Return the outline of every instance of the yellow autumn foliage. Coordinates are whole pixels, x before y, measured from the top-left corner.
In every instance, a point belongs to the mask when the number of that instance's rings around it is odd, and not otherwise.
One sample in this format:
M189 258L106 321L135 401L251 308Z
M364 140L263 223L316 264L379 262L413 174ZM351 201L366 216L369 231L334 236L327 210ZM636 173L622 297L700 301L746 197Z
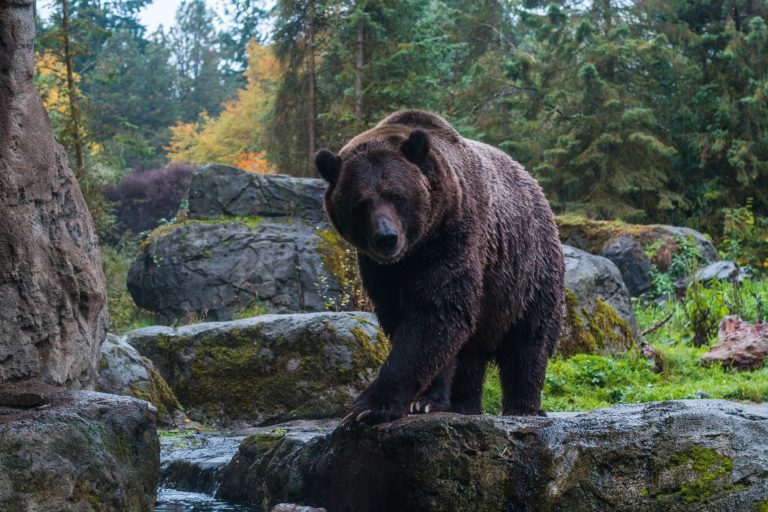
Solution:
M44 106L49 115L57 141L66 140L65 132L70 121L71 115L69 96L67 85L66 70L64 62L60 60L58 56L49 52L36 54L34 81L43 101ZM82 97L79 85L81 76L77 73L73 73L75 85L76 97ZM87 138L87 133L81 133L83 139ZM80 130L84 130L81 122Z
M266 160L263 143L267 117L274 99L276 85L280 75L280 68L271 48L252 43L248 47L249 56L246 88L239 90L236 98L226 104L224 109L218 117L213 118L203 111L195 122L178 124L172 128L172 139L167 149L169 159L173 162L185 162L199 164L217 162L235 166L251 172L260 173L275 173L274 167Z

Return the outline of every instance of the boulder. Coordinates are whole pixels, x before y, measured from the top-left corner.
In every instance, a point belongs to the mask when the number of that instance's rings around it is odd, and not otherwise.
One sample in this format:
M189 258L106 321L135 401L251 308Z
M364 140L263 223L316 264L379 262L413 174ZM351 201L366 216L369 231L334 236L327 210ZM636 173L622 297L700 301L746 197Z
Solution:
M39 394L45 397L32 408L25 409L13 407L0 409L0 511L46 511L69 512L107 511L152 511L159 474L159 445L155 422L156 410L147 402L131 398L84 391L68 392L45 391Z
M268 311L286 313L323 311L327 301L332 301L340 292L338 280L325 270L319 247L323 244L322 232L300 222L281 222L259 219L231 221L190 221L164 229L163 233L150 238L131 267L128 276L128 288L138 306L155 312L161 321L187 323L194 320L231 320L241 311L256 306Z
M51 126L40 97L33 84L35 23L33 0L1 0L0 5L0 153L0 306L0 384L34 381L73 388L86 388L94 383L100 344L104 338L107 319L105 279L102 270L94 228L81 192L61 146L54 142Z
M323 195L327 186L323 180L299 178L282 175L265 175L245 172L237 168L216 164L201 167L194 173L189 192L189 217L193 219L214 219L230 217L287 217L304 221L313 224L327 224L323 208Z
M174 423L173 413L178 409L178 401L169 386L150 360L140 355L136 349L126 342L125 338L109 334L101 347L101 358L99 364L99 371L96 387L97 391L119 395L130 396L151 402L158 409L158 421L163 424L169 425Z
M652 289L652 282L650 273L651 263L644 253L642 245L636 240L627 236L619 236L607 241L600 253L603 257L607 258L616 265L630 294L634 296L638 296Z
M694 272L693 279L695 281L706 283L713 281L725 281L736 282L740 277L740 270L734 261L719 261L707 265Z
M230 320L241 315L244 310L258 309L262 312L288 313L354 309L353 301L339 299L350 294L343 286L353 256L346 254L342 242L326 221L321 199L326 186L322 180L295 178L278 175L259 175L220 165L209 165L194 172L190 189L188 219L156 229L143 244L128 273L128 289L137 305L155 313L161 321L168 323L188 323L195 320Z
M153 361L192 419L212 421L218 424L246 423L251 424L270 424L297 418L321 418L341 415L351 402L373 380L389 349L389 342L378 327L372 314L364 313L311 313L287 315L267 315L235 321L195 324L178 328L150 327L130 332L126 335L127 341L143 355Z
M742 320L737 316L733 315L724 317L720 322L718 332L719 342L701 357L702 364L707 366L713 363L719 363L727 367L739 370L756 370L762 368L768 355L768 324L759 321L753 324Z
M564 245L566 299L565 320L561 334L557 353L566 357L578 353L595 353L608 354L629 349L640 337L639 329L631 306L629 294L623 282L618 268L609 260L566 245Z
M685 245L681 241L690 241L698 254L698 261L704 264L719 261L719 255L712 242L699 232L689 228L663 225L646 225L628 224L618 221L595 221L576 216L567 215L557 217L561 240L565 243L593 254L599 254L613 261L619 269L631 295L636 296L651 290L651 264L659 271L664 272L670 271L675 257ZM672 278L682 277L678 275Z
M768 406L719 401L701 400L639 404L558 417L513 417L465 416L443 413L414 416L371 428L358 425L295 435L288 429L246 437L223 475L218 497L266 511L275 503L292 502L334 511L380 512L396 510L441 511L617 511L759 511L768 503Z

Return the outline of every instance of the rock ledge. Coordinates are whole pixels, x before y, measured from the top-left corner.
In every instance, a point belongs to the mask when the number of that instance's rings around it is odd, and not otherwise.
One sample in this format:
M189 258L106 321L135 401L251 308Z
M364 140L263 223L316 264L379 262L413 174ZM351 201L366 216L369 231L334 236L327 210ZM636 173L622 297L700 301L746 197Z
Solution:
M768 406L702 400L663 402L623 406L581 414L539 418L476 417L445 414L412 417L372 428L344 427L331 432L319 430L315 437L283 431L247 437L224 473L219 498L263 508L285 501L324 507L331 511L503 511L553 510L564 511L761 511L768 503Z

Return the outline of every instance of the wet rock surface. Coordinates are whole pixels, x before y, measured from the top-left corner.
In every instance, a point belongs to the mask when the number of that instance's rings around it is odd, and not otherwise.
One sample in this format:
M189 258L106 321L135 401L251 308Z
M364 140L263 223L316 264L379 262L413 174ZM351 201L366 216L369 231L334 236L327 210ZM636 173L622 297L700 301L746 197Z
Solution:
M684 293L687 287L693 282L699 282L705 285L714 281L721 281L734 283L740 282L749 275L745 269L739 267L735 262L726 260L708 264L698 269L688 278L681 279L674 284L680 292Z
M127 333L126 340L144 356L152 360L192 419L212 421L218 424L244 423L249 424L270 424L297 418L319 418L339 416L373 378L389 351L388 341L376 324L375 317L368 313L310 313L289 315L267 315L235 321L203 323L176 328L164 327L149 327Z
M15 511L35 510L65 512L110 511L150 511L154 502L159 473L159 444L155 426L156 410L148 403L137 399L84 391L70 392L48 390L43 405L32 408L5 408L0 411L0 510Z
M61 146L54 142L51 126L39 95L33 84L35 26L32 0L2 0L0 4L0 150L0 299L0 385L8 382L35 381L74 388L85 388L93 384L100 343L104 339L107 317L105 283L92 222L78 185Z
M217 491L221 481L221 472L228 464L245 436L244 434L197 431L186 431L181 433L165 434L161 439L161 473L160 486L179 491L201 493L213 496Z
M487 511L530 510L583 511L709 511L760 510L768 498L768 406L701 400L642 404L547 418L523 418L435 414L409 418L374 427L343 427L331 432L321 428L295 436L289 429L251 435L242 442L235 457L223 473L218 497L264 510L279 502L291 502L338 511Z
M631 306L629 293L616 266L606 258L593 255L576 248L564 245L563 250L565 259L566 315L558 350L559 354L567 356L577 353L599 353L608 354L625 350L633 346L635 339L639 337L639 328Z

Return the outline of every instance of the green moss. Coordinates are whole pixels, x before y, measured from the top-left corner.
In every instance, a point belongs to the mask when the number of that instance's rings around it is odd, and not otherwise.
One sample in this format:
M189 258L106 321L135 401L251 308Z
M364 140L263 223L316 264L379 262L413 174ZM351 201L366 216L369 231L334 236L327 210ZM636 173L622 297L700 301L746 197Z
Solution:
M382 363L386 356L389 344L383 334L377 333L375 341L370 339L362 328L357 328L351 333L337 333L332 324L326 323L320 333L312 329L290 340L263 336L261 325L232 331L224 335L211 336L194 341L196 348L189 372L175 379L174 389L181 402L193 406L207 418L216 419L225 416L231 418L258 418L266 422L287 417L325 417L342 413L349 398L348 387ZM346 344L351 355L350 364L341 366L333 362L318 346L323 343ZM324 397L321 404L316 399L320 394Z
M701 502L712 496L732 487L727 480L733 469L733 463L731 459L717 452L716 450L699 446L695 446L685 452L675 455L671 460L672 466L679 466L684 465L689 467L696 476L681 486L676 495L688 503Z
M77 503L77 502L84 501L88 502L96 510L103 510L104 498L98 494L97 490L92 489L90 483L85 480L79 480L74 487L71 494L70 501Z
M317 248L324 270L338 282L341 292L337 298L328 296L327 290L320 290L327 309L336 310L373 311L373 306L364 289L359 272L356 249L344 239L334 229L316 229L319 240Z
M598 299L595 304L594 310L591 315L583 308L582 311L587 319L590 331L595 340L597 350L602 353L607 353L629 349L633 346L634 337L626 321L619 316L615 309L606 302Z
M564 357L569 357L580 353L593 354L598 353L607 354L627 350L633 346L634 337L625 320L621 318L612 306L601 300L596 301L591 314L585 307L579 308L577 296L570 290L565 290L565 301L566 307L563 327L558 347L557 354Z
M751 512L768 512L768 500L764 500L759 502L754 505Z
M390 351L391 347L389 340L383 332L377 328L376 341L372 342L364 330L359 326L355 326L351 331L358 345L359 351L356 362L359 366L368 362L373 362L377 365L383 364Z
M270 309L266 303L259 301L257 301L242 307L235 312L233 316L233 320L235 320L260 316L270 313Z
M275 449L282 441L286 432L277 430L269 433L263 433L253 434L247 437L240 445L251 454L262 454L267 453Z
M139 249L143 249L147 247L154 241L169 234L182 226L193 224L218 224L232 222L236 222L244 224L252 229L257 228L263 221L264 217L246 217L239 216L235 217L224 217L212 219L187 219L177 222L160 226L153 230L139 245Z
M585 251L598 254L607 241L619 235L626 235L645 240L650 244L658 227L653 225L628 224L621 221L600 221L588 219L577 215L563 215L555 217L559 230L561 240L568 241Z
M560 356L569 357L579 353L595 353L597 350L597 346L594 336L585 328L584 321L579 311L576 295L571 290L565 289L565 296L566 311L564 319L564 325L557 352Z
M168 423L172 421L172 413L180 407L177 399L173 391L165 380L149 359L144 358L146 366L148 367L150 376L150 384L146 387L134 385L131 386L132 396L150 402L157 408L161 422Z

